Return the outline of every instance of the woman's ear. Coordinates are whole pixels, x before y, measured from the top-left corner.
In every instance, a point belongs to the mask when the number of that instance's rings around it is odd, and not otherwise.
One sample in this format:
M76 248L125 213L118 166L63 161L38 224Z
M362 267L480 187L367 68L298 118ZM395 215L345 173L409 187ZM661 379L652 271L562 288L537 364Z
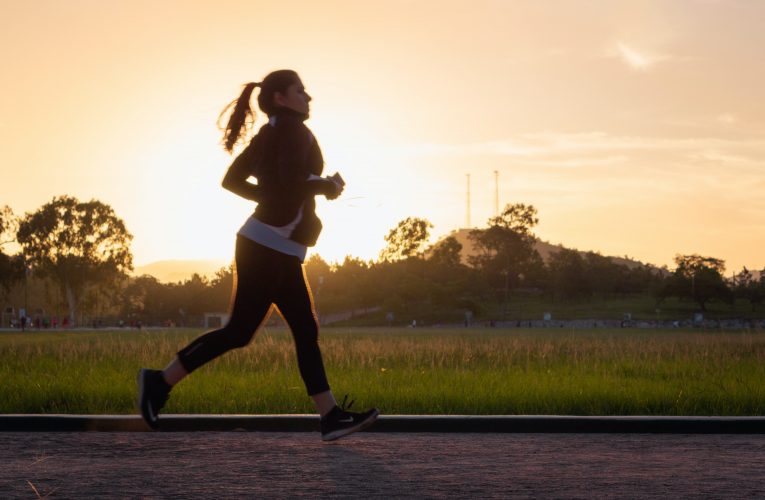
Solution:
M274 94L274 104L277 106L285 106L286 98L284 94L280 92L276 91Z

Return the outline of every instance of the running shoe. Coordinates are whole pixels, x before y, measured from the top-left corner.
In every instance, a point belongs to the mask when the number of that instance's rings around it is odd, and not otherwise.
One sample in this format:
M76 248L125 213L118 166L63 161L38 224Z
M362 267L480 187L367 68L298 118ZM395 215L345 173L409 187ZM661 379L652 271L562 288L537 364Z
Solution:
M348 411L351 407L354 401L352 401L346 408L347 394L340 407L336 406L326 415L321 418L321 426L322 440L327 441L334 440L360 430L367 428L372 425L379 415L379 410L375 408L359 413Z
M168 399L172 387L165 381L161 371L143 368L139 371L137 379L139 390L138 403L142 417L149 427L157 430L159 413Z

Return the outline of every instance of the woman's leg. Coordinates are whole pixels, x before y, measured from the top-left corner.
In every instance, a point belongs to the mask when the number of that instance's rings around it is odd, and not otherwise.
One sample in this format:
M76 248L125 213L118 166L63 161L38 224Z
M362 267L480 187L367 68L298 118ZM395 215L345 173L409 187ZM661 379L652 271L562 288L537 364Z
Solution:
M278 277L270 250L240 236L237 240L236 255L236 280L234 286L234 296L230 319L224 327L202 335L178 352L178 356L165 370L163 374L167 383L173 385L190 373L206 363L232 349L246 346L251 340L259 326L267 315L273 301L273 291Z
M225 327L202 335L182 350L163 372L142 368L138 375L138 405L145 422L152 428L157 428L159 412L165 405L172 387L192 371L229 350L247 345L266 316L272 304L272 292L276 287L279 270L273 257L273 252L242 237L238 237L236 251L237 272L230 319Z
M327 391L317 394L310 396L311 397L320 416L323 417L327 415L330 411L338 405L331 390L327 390Z
M341 408L337 406L327 381L318 341L318 328L310 290L302 266L296 258L288 258L282 268L283 272L275 302L291 329L296 347L299 369L309 395L313 400L321 417L320 423L322 439L326 441L337 439L370 426L378 418L379 410L374 408L359 413L349 411L350 406Z
M171 386L171 387L175 385L189 374L176 356L166 367L163 371L162 375L166 383Z
M293 257L286 257L284 267L284 273L275 302L280 311L290 328L295 342L299 370L309 395L313 400L320 415L324 416L336 406L336 402L329 387L318 342L318 328L310 290L301 265L298 259Z

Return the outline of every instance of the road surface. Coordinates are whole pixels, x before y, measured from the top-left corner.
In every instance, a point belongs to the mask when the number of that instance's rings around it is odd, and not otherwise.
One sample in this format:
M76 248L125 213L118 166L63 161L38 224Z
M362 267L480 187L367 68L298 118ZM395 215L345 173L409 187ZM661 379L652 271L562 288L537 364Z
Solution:
M765 435L591 434L488 434L360 433L332 443L322 443L318 433L208 432L134 433L108 432L0 433L0 498L34 498L49 495L53 498L275 498L314 497L347 498L597 498L601 497L654 498L761 498L765 496Z

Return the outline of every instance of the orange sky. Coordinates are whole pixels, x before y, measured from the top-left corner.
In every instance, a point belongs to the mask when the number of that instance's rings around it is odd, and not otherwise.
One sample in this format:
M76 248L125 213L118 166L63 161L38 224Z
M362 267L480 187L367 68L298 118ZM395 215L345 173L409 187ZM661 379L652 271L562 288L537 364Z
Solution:
M505 1L265 2L243 1L185 2L68 0L25 2L0 1L0 200L18 214L33 210L60 193L110 203L134 235L133 250L137 265L163 259L231 259L235 233L253 206L218 187L230 159L220 148L216 117L247 81L260 80L269 70L296 68L314 99L309 122L325 153L328 173L340 171L349 184L340 201L318 203L325 229L315 250L331 261L350 255L375 258L389 229L406 216L422 216L434 222L434 238L465 224L465 174L472 174L472 223L481 227L494 211L493 170L500 171L500 202L532 202L540 211L539 237L553 242L670 266L675 253L699 253L727 260L728 269L765 268L765 100L764 31L765 3L748 1Z

